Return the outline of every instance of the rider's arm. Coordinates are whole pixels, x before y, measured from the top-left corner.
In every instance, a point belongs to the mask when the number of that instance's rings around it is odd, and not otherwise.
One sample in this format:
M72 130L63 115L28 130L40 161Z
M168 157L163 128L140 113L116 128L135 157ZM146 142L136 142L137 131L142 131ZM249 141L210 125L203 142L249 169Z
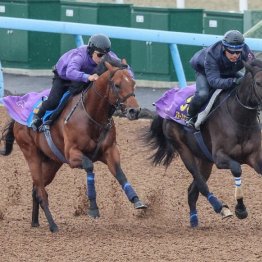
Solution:
M231 78L221 78L219 65L216 59L212 54L208 52L206 56L204 64L205 72L208 82L211 87L215 89L227 89L233 86L234 85L233 80L235 79Z
M70 59L68 62L67 68L66 71L66 75L67 79L74 81L85 82L87 82L90 75L86 73L81 71L82 66L85 62L85 57L80 53L75 53Z

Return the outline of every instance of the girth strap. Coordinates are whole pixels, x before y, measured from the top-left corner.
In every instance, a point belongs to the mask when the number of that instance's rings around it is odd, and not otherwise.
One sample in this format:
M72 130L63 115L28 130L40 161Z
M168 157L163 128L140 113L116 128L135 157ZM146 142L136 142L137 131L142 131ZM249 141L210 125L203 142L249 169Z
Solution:
M194 132L194 136L200 148L205 156L210 162L214 162L212 156L205 143L202 136L201 131L196 131L198 132Z
M48 125L44 125L43 124L42 129L45 135L45 137L49 146L51 150L54 154L60 161L64 163L68 163L68 162L65 158L64 156L56 146L53 141L51 136L50 127Z

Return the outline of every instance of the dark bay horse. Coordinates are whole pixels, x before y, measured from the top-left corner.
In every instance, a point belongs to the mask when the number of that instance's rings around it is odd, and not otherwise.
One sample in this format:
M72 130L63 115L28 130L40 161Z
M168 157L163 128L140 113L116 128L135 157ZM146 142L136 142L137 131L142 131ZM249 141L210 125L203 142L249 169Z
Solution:
M99 210L96 201L95 179L93 169L93 162L100 161L107 165L110 171L119 183L127 196L136 209L143 208L147 206L140 200L135 191L130 184L121 168L120 161L120 155L116 140L116 130L113 117L114 110L120 109L130 121L138 118L140 108L134 94L135 90L135 82L128 72L126 63L116 67L107 62L100 64L105 70L89 89L71 98L65 107L62 113L57 120L50 128L53 141L71 168L81 168L85 170L87 174L87 193L89 201L89 209L88 214L94 218L99 217ZM32 227L39 227L39 204L43 210L48 221L51 232L55 232L59 229L54 221L49 208L48 197L45 187L52 182L57 172L63 163L50 149L43 133L39 133L35 132L30 128L12 120L6 127L2 139L5 143L5 147L1 152L2 155L7 155L11 153L14 141L16 141L24 155L30 170L33 182L33 192Z
M256 59L249 64L245 63L246 72L242 83L234 89L222 93L217 99L207 120L201 127L201 131L203 139L212 157L212 160L208 159L202 152L195 139L193 132L189 129L173 121L164 119L159 116L155 117L145 135L145 142L155 151L151 158L154 165L162 164L167 167L175 157L179 155L188 171L192 174L193 180L188 189L188 202L190 210L190 223L192 227L198 226L198 221L196 204L199 196L199 191L207 198L217 213L221 213L223 209L223 204L209 192L207 181L211 175L212 167L214 164L220 169L229 169L234 176L235 184L235 196L237 203L235 207L235 213L238 218L245 219L248 215L243 199L243 194L241 184L241 165L246 164L253 168L258 174L262 174L261 132L258 118L258 114L262 104L262 61ZM221 214L226 216L231 214L227 212L229 214Z

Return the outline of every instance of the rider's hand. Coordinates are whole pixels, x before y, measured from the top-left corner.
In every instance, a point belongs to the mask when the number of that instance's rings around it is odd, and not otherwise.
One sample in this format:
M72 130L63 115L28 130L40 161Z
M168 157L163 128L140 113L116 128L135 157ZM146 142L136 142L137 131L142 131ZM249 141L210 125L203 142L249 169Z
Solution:
M88 78L89 81L95 81L100 77L96 74L92 74L94 75L90 75Z
M233 82L235 85L239 85L242 81L244 77L242 75L241 77L235 78L234 77Z

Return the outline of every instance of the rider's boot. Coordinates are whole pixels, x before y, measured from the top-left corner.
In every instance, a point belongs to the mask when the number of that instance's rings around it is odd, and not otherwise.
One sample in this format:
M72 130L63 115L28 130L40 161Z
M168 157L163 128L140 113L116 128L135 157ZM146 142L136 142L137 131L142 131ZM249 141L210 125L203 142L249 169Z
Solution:
M198 111L198 106L195 102L194 104L194 99L193 99L190 104L189 107L186 121L186 125L190 127L195 127L195 123L197 119Z
M34 110L34 114L32 119L31 126L34 131L38 131L38 130L42 123L42 117L44 116L45 112L45 111L41 105L39 108Z

